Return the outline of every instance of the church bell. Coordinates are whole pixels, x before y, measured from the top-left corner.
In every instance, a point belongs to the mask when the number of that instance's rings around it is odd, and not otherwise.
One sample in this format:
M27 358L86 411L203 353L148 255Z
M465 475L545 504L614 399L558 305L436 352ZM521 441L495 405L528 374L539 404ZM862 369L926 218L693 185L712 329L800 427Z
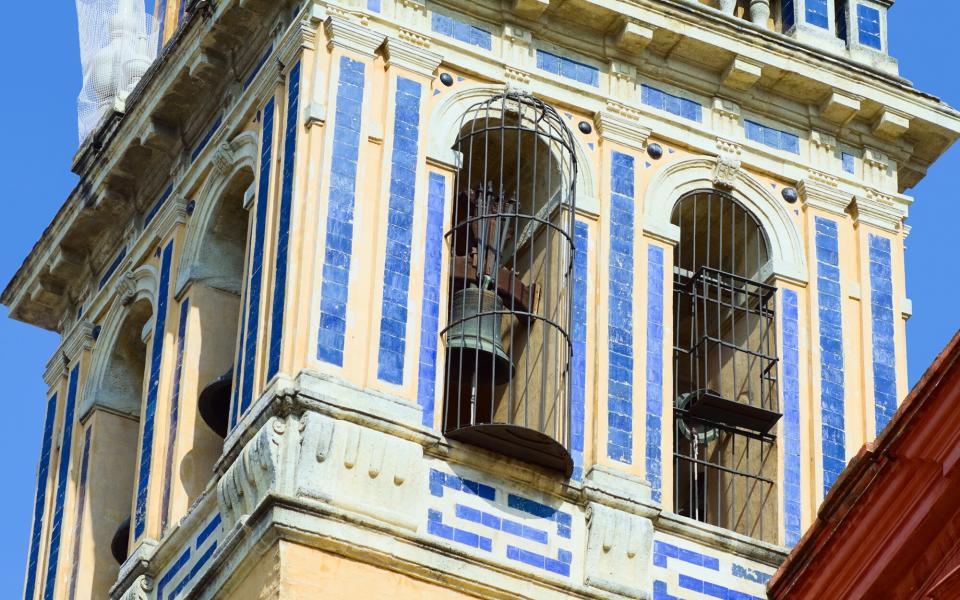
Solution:
M503 384L509 381L513 374L513 365L502 344L502 319L504 312L504 305L496 292L475 287L468 287L456 291L452 298L452 320L454 324L447 333L447 348L452 365L457 365L466 384L474 374L479 381L491 381L497 385Z

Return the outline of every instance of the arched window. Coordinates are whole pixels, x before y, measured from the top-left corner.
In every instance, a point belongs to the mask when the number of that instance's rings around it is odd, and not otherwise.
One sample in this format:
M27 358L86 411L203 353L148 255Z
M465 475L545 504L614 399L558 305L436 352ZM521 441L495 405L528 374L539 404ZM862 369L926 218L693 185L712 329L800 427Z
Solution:
M680 241L675 250L674 285L674 404L675 510L679 514L772 542L777 532L776 492L777 455L774 428L780 417L778 404L776 338L774 311L776 289L763 282L769 258L767 239L757 219L728 194L712 190L692 193L679 200L671 219L680 229Z
M464 115L456 148L463 161L458 174L452 227L446 235L450 256L448 327L443 331L446 347L446 392L444 431L449 436L570 474L573 464L570 456L568 407L572 346L569 334L571 317L574 208L576 165L573 137L556 110L530 95L510 91L477 104Z

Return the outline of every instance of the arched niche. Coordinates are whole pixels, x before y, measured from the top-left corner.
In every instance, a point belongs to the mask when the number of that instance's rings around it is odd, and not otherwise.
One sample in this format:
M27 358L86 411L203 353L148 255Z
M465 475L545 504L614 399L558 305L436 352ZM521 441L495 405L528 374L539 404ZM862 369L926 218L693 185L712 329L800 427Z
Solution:
M768 238L770 259L766 275L779 277L797 282L806 282L808 278L803 243L800 233L783 202L773 195L765 185L741 169L737 169L731 187L724 190L746 208L759 222ZM715 188L717 158L702 157L679 161L663 168L651 180L644 197L644 231L655 236L671 240L675 243L679 241L679 228L671 222L675 205L682 198L693 192Z

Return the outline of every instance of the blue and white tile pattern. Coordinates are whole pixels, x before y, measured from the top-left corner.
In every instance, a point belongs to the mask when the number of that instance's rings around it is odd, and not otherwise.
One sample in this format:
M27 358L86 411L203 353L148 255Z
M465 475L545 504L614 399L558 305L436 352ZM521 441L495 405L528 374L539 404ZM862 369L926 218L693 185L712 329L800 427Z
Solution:
M781 331L783 347L781 367L781 374L783 401L783 429L784 457L783 504L786 546L791 547L799 540L801 532L800 476L801 468L799 354L799 318L798 295L794 290L783 289L782 296Z
M439 334L439 317L441 264L443 253L443 225L445 210L446 182L442 174L431 172L429 176L427 207L427 219L425 235L424 274L421 311L421 329L418 368L418 401L423 411L423 424L427 427L434 427L434 419L437 372L437 358Z
M895 344L894 339L894 316L891 243L889 239L878 235L868 234L870 279L871 291L870 298L872 326L872 351L876 434L879 436L896 411L897 405Z
M651 496L654 501L660 502L662 498L662 448L663 392L664 292L664 249L653 244L648 244L647 296L646 397L646 477L651 486Z

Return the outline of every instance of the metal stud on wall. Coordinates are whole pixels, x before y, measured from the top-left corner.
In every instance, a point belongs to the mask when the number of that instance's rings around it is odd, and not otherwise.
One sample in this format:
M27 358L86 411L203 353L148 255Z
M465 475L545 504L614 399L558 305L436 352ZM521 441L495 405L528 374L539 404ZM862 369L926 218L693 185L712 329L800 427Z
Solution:
M443 332L446 348L445 433L451 437L566 473L573 472L569 449L569 399L572 346L570 336L573 278L575 193L577 170L572 134L555 109L529 94L509 91L474 105L464 114L456 148L463 160L458 174L451 229L446 234L451 261L448 325Z

